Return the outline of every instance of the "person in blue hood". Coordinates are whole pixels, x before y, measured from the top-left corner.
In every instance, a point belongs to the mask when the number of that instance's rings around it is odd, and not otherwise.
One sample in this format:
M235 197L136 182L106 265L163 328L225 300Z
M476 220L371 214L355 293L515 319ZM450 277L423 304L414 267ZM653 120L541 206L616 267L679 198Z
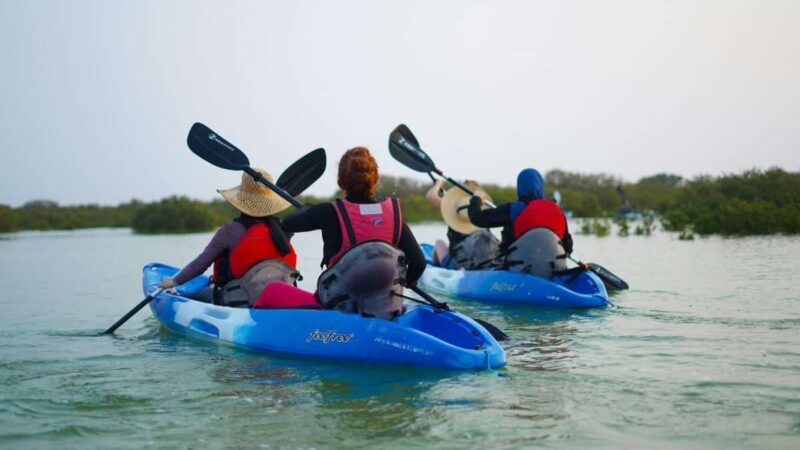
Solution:
M545 199L544 188L544 179L538 171L532 168L526 168L520 172L517 178L517 201L503 204L493 209L482 209L482 199L476 196L472 196L468 212L470 221L478 227L485 228L503 227L500 248L501 252L507 251L510 244L526 232L535 228L547 228L557 235L567 254L571 254L573 245L571 234L569 233L566 219L562 210L555 202Z

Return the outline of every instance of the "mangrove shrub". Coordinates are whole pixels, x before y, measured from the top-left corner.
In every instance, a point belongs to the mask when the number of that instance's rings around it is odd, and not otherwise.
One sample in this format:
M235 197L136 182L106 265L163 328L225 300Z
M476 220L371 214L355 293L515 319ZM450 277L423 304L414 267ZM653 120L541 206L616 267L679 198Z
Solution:
M220 220L211 207L206 203L184 197L173 196L154 203L148 204L139 210L133 219L132 227L135 232L147 234L166 233L182 233L207 231L216 227Z

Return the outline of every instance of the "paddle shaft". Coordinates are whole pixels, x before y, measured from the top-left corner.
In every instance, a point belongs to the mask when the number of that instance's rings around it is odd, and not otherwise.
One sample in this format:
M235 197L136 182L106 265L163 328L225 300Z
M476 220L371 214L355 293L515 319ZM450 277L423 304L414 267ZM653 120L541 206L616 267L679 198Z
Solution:
M160 288L148 295L148 296L138 304L124 316L121 318L104 332L104 334L110 334L112 333L131 318L134 315L145 306L151 302L153 298L154 298L164 291L164 288Z
M572 257L571 255L568 255L568 259L574 263L582 267L586 267L585 263Z
M438 309L442 309L449 310L449 306L445 303L440 302L432 296L415 285L410 285L406 286L414 292L425 300L433 306Z
M243 166L241 169L256 180L260 182L273 191L279 195L291 204L296 208L300 209L303 205L286 191L268 180L250 166Z
M450 177L445 174L438 168L434 168L431 172L435 173L466 193L472 196L474 192L456 180ZM491 202L487 200L483 200L485 204L491 208L496 208L496 205Z

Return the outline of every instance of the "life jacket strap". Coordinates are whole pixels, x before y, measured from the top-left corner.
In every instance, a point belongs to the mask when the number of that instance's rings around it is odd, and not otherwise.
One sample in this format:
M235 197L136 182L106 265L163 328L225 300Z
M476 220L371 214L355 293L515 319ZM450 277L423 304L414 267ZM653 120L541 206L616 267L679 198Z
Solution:
M393 216L394 226L392 243L395 247L399 247L399 242L401 230L400 205L397 197L392 197L391 199L393 210Z
M355 232L351 220L342 200L338 198L335 202L337 208L342 218L344 225L345 230L347 234L349 241L348 247L353 247L356 243L356 239Z

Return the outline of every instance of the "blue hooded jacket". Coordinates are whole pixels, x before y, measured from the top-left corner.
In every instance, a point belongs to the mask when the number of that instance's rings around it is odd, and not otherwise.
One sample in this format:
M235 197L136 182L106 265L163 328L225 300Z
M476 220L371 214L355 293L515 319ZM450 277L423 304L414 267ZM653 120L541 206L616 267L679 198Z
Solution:
M540 199L544 199L544 181L542 176L536 169L530 168L526 168L519 173L517 179L517 187L518 201L512 203L510 211L512 220L515 220L519 214L523 211L529 201Z

